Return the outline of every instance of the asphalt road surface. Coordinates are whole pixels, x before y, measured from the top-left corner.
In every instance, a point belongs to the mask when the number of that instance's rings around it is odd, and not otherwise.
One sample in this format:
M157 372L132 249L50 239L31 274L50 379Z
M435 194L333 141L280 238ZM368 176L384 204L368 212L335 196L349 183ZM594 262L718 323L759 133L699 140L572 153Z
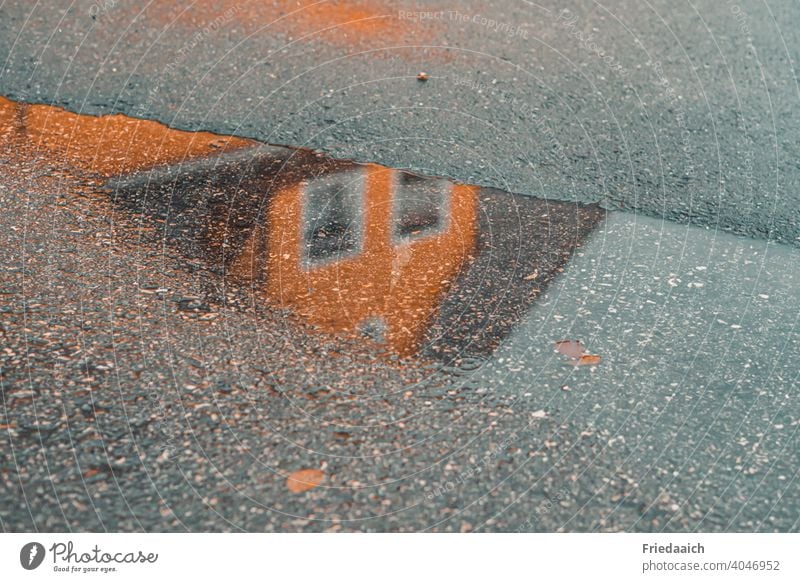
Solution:
M341 157L377 162L546 198L589 201L794 244L800 240L797 101L798 5L790 0L706 1L677 6L672 2L618 1L595 5L582 2L440 2L329 2L301 9L293 2L194 2L189 9L179 2L150 3L65 0L45 3L3 2L0 6L0 81L5 97L63 105L81 113L120 112L164 121L179 128L204 129L257 138L270 143L317 147ZM426 83L415 81L420 70L430 74Z
M138 3L96 2L0 2L0 98L0 149L0 381L4 443L0 457L0 527L5 531L794 531L800 528L798 350L800 207L796 63L800 6L792 2L512 2L410 3L308 2Z

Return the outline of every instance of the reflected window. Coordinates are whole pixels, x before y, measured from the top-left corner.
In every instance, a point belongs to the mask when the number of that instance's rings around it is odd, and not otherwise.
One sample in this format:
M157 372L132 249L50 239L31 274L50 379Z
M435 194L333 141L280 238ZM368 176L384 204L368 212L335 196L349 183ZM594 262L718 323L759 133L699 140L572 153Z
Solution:
M395 241L400 242L412 240L433 234L443 232L447 226L447 219L449 212L449 201L452 184L447 180L422 177L405 172L399 172L395 189L393 213L393 237Z
M301 255L306 268L328 263L358 254L363 247L364 209L364 198L365 180L363 170L355 170L317 177L305 185L303 195L303 235Z

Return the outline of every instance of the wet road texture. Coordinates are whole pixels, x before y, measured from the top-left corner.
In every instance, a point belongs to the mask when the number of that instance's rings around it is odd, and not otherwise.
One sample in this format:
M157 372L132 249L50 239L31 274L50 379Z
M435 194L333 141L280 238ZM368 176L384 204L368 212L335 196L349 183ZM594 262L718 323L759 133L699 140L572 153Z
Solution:
M1 393L0 526L8 531L794 531L799 526L797 365L800 266L795 72L797 7L775 2L702 3L678 14L667 5L615 2L605 8L521 2L464 2L461 7L348 2L292 3L268 3L65 3L57 9L19 3L0 4L0 389Z

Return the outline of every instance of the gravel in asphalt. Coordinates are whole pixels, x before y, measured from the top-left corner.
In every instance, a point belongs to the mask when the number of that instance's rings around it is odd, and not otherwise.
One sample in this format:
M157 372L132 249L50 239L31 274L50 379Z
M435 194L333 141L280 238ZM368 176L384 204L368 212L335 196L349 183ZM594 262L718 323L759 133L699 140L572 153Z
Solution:
M0 524L4 531L797 531L797 364L797 250L787 246L626 214L604 214L594 207L517 196L330 159L313 152L245 143L239 148L198 147L190 160L179 154L161 166L158 147L132 174L92 173L42 138L31 140L17 110L0 158L2 257L0 382L5 443L0 454ZM384 261L388 252L390 268L346 277L355 249ZM558 340L579 340L594 359L587 366L554 348ZM300 260L300 284L270 286L285 264ZM396 316L415 323L411 343L391 335ZM416 264L413 250L433 241L437 259ZM434 284L435 308L422 299L418 281ZM330 308L332 284L350 284L337 300L342 313ZM375 247L366 241L374 228L395 244ZM331 188L319 206L312 202L315 183ZM374 312L356 311L353 295L374 303ZM269 215L302 199L308 210ZM338 267L314 286L312 272ZM404 307L396 314L386 292ZM298 479L311 479L313 488L297 487ZM199 136L214 145L221 136Z

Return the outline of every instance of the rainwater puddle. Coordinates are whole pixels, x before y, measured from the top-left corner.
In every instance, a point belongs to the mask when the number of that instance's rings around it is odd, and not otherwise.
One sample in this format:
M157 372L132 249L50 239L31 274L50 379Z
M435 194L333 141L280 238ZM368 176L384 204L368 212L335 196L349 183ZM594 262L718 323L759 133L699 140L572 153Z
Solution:
M374 164L335 159L307 149L268 145L239 137L175 130L159 123L117 115L96 117L71 113L52 106L20 104L0 98L0 137L5 151L46 158L52 164L99 178L103 189L119 208L151 225L164 242L192 263L200 261L229 284L248 287L255 300L270 308L287 310L319 333L357 339L399 357L424 356L457 368L474 369L493 352L604 216L600 208L515 195Z

